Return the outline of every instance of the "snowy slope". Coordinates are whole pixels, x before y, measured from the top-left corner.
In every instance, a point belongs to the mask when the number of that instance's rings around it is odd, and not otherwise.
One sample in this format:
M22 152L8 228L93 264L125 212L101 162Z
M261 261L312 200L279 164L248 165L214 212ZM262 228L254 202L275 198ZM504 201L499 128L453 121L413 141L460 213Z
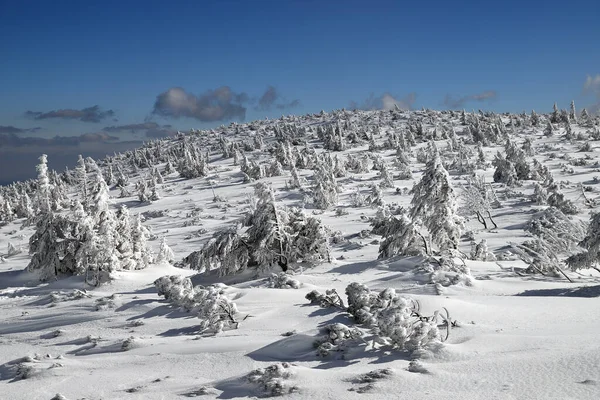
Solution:
M345 239L332 246L332 262L295 268L294 278L302 284L299 289L268 288L266 277L252 274L220 278L160 262L144 270L117 272L112 281L95 289L85 285L82 277L70 277L42 284L33 273L23 271L28 264L27 245L33 227L21 229L22 219L0 227L0 249L5 250L10 242L24 251L0 262L0 399L50 399L58 393L69 399L170 399L191 397L216 398L260 397L270 393L245 377L254 370L283 362L289 375L283 382L284 391L294 387L289 398L510 399L597 399L600 395L600 347L597 342L600 329L600 273L592 269L567 272L573 283L562 277L524 273L527 264L513 256L497 261L464 261L472 276L472 286L461 284L444 287L441 294L424 273L414 268L418 258L377 259L381 237L371 234L368 219L376 214L376 206L352 207L350 197L359 189L367 196L371 184L380 182L378 171L348 175L337 180L341 187L338 209L316 210L299 189L286 189L291 174L287 169L282 176L261 179L274 187L277 203L303 208ZM408 371L413 355L368 342L344 352L318 357L313 344L325 326L334 322L355 325L348 313L311 304L304 297L309 291L335 288L340 295L351 282L360 282L375 291L390 287L417 300L426 314L446 307L457 322L444 345L419 354L420 372ZM111 190L114 208L126 203L132 214L147 213L146 224L157 238L164 237L178 260L201 248L214 232L235 222L246 212L254 183L244 183L238 166L213 149L207 178L181 179L176 172L165 176L165 183L159 186L160 200L140 204L135 196L120 198L118 189ZM597 140L565 141L562 128L550 137L543 136L543 124L536 128L507 128L508 134L520 145L526 137L532 138L538 160L549 168L557 181L565 181L561 191L581 209L579 213L570 217L587 223L592 209L584 204L579 183L591 187L588 197L597 197ZM195 284L225 283L224 294L237 304L239 327L214 335L198 334L198 319L160 298L152 282L163 275L190 275ZM503 184L493 184L501 205L491 211L499 228L486 230L472 217L464 229L477 240L486 239L490 250L500 259L511 243L519 243L532 237L524 228L534 212L548 207L532 203L533 181L527 181L509 191ZM311 129L334 120L350 120L349 131L373 124L383 126L375 138L378 144L384 143L390 132L408 122L409 113L378 112L340 112L222 128L230 141L253 138L255 125L268 129L275 123L291 123L308 128L307 140L312 147L321 146ZM442 125L455 126L458 137L467 137L458 114L415 112L428 132ZM425 165L416 158L417 149L427 147L427 140L420 140L410 156L413 179L395 180L396 188L411 188L420 178ZM409 206L412 195L393 188L383 190L385 203ZM367 141L335 153L342 157L369 153ZM194 133L198 142L216 144L215 132ZM484 148L489 163L503 147L502 141ZM376 151L391 167L396 154L392 148ZM449 171L457 194L467 176ZM252 159L270 161L272 154L255 149ZM464 235L459 248L468 256L471 243ZM492 182L494 167L476 170ZM449 152L447 140L435 141L442 154ZM298 172L310 185L313 171L306 169ZM130 191L138 178L149 173L143 169L131 177ZM573 124L575 135L595 129ZM569 160L587 156L586 165L569 164ZM585 141L591 143L593 151L578 152ZM265 137L265 149L275 142L272 137ZM374 377L364 376L373 370L385 370ZM149 243L158 251L159 239ZM161 145L176 145L176 138ZM216 194L226 201L212 201ZM159 210L162 217L147 214ZM512 118L502 117L507 126Z

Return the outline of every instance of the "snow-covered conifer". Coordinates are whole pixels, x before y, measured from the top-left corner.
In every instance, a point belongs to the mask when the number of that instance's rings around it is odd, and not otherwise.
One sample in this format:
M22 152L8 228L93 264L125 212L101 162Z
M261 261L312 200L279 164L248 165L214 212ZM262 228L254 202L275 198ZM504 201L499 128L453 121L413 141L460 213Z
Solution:
M387 258L399 255L406 256L423 254L427 252L428 246L424 238L419 232L419 227L409 217L406 212L402 211L399 215L394 216L388 215L387 219L383 224L383 229L381 232L383 239L380 244L379 251L379 258Z
M381 180L380 186L383 188L392 188L394 187L394 183L392 174L384 160L381 165L380 172Z
M550 123L559 123L560 121L560 115L556 102L555 102L553 106L553 111L550 117Z
M575 107L574 100L572 100L570 104L569 118L573 123L577 123L577 115Z
M587 268L592 268L599 269L595 266L600 262L600 213L596 213L592 215L585 237L578 245L585 250L582 252L574 255L568 258L566 262L572 270L575 270Z
M47 155L43 154L39 159L40 162L37 167L38 175L38 185L36 193L36 200L37 212L40 214L44 214L49 213L52 209L50 200L51 198L51 189L48 174L47 159Z
M533 110L532 111L530 117L531 125L535 127L538 126L540 119L538 114Z
M546 189L541 185L537 182L534 182L533 186L534 190L534 192L531 198L535 203L539 205L543 205L547 204L548 195Z
M75 168L75 178L77 183L79 187L79 198L81 203L85 209L88 209L90 200L89 196L88 187L88 183L86 165L84 158L79 154L77 164Z
M552 124L551 120L549 120L544 131L544 135L548 137L552 136L553 135L555 130L553 125Z
M175 258L174 254L172 250L168 245L165 237L162 237L161 240L160 244L159 251L155 259L156 264L157 263L166 262L172 262Z
M433 154L419 183L413 187L410 216L414 220L421 220L424 227L428 230L433 242L441 250L452 248L457 248L462 226L462 220L456 213L457 205L453 189L451 185L448 173L443 166L439 153L433 145Z
M337 205L338 201L338 188L336 179L333 172L333 167L324 162L320 162L315 172L312 191L314 206L324 210Z
M131 229L131 237L133 257L135 265L134 269L144 269L151 263L152 257L151 251L147 244L150 235L149 231L142 223L140 214L137 214Z

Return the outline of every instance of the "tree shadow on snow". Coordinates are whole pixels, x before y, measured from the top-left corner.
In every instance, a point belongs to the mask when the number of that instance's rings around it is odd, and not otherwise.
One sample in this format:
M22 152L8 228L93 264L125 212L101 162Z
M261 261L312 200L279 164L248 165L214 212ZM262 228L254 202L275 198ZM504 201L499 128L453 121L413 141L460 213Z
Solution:
M196 336L200 335L207 336L214 336L214 334L202 334L200 325L194 325L186 327L178 328L173 328L166 331L158 334L158 336L166 337L185 336Z
M142 319L146 319L155 317L178 318L192 317L189 312L182 311L177 308L169 303L158 306L142 314L130 317L127 321Z
M595 286L589 286L573 288L542 289L530 290L525 291L516 295L517 296L538 296L542 297L549 296L575 297L586 298L600 297L600 284Z
M139 306L156 302L160 302L159 301L158 299L136 299L124 304L114 310L117 312L125 311L132 308Z

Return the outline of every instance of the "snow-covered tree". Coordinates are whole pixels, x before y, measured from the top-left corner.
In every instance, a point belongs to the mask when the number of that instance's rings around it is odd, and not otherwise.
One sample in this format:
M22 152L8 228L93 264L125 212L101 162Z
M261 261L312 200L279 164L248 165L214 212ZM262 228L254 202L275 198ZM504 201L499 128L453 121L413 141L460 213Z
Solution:
M86 211L89 207L90 198L88 190L88 183L86 165L84 158L79 154L77 164L75 168L75 179L78 185L79 189L79 198L81 203Z
M159 251L155 259L156 264L157 263L166 262L172 262L175 258L174 254L172 250L168 245L165 237L162 237L161 240Z
M392 174L389 168L385 162L382 162L380 169L381 182L380 185L383 188L393 188L394 186L394 182Z
M551 121L549 120L544 131L544 135L548 137L552 136L554 134L555 130L555 129Z
M151 263L152 257L151 251L147 244L150 234L149 230L142 223L140 214L137 214L131 228L131 237L134 265L134 269L144 269Z
M257 183L255 187L255 204L243 224L249 228L244 232L240 227L219 232L199 251L191 253L184 261L192 268L204 271L215 269L222 275L234 274L249 268L253 268L260 272L268 271L275 265L279 265L285 272L290 264L302 261L314 263L329 259L328 234L318 219L306 216L298 209L290 209L277 205L272 189L264 183Z
M426 239L420 234L418 225L403 211L398 215L391 215L391 213L384 214L380 219L380 228L377 233L383 236L379 249L379 259L388 258L399 255L405 256L418 255L426 253L428 249Z
M577 115L575 107L574 100L572 100L570 104L569 118L573 123L577 123Z
M560 115L556 102L555 102L553 106L553 111L550 117L550 123L559 123L560 121Z
M467 180L467 185L462 187L461 197L463 201L463 205L460 210L465 216L474 215L477 219L484 227L484 230L488 228L486 218L488 218L495 228L498 228L491 215L492 203L493 201L491 192L483 177L477 176Z
M450 182L449 175L443 165L438 151L433 142L430 146L433 154L419 183L412 188L413 197L411 204L410 218L415 221L419 220L429 232L432 242L438 246L439 250L443 250L451 248L457 248L462 226L462 219L456 214L457 206L455 194Z
M584 249L584 251L573 255L566 260L567 265L573 270L588 268L593 268L598 270L597 266L600 261L600 213L596 213L592 215L585 237L578 245Z
M39 159L40 162L37 167L38 177L38 185L36 193L36 199L35 203L37 207L37 214L45 214L50 213L52 209L50 200L51 198L51 188L49 179L48 174L47 159L47 155L43 154Z
M338 204L338 185L333 170L333 165L331 165L326 162L320 162L315 171L312 192L313 200L315 207L325 210Z

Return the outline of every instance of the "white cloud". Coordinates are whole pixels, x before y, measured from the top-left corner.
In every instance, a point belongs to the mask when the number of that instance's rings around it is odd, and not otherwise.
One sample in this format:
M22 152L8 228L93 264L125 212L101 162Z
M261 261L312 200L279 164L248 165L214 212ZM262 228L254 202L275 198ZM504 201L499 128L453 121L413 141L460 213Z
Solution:
M600 74L598 74L594 77L588 75L586 80L584 84L584 91L596 93L596 95L600 95Z

